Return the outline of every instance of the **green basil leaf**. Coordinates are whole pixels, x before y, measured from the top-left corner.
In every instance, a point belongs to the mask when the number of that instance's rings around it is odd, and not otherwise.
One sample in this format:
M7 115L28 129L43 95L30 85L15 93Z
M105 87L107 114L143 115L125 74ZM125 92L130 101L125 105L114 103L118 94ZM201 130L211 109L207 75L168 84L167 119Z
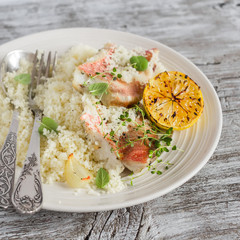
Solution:
M47 117L43 117L41 123L40 128L39 126L38 132L41 134L43 134L43 129L45 128L50 131L55 131L56 133L58 132L57 129L58 125L57 122L56 122L52 119Z
M130 62L134 68L136 68L137 71L145 71L148 67L148 61L145 57L141 56L133 56L130 58Z
M106 93L109 85L107 84L109 83L94 83L90 85L88 89L89 89L90 93L93 95L100 95Z
M109 175L107 171L103 168L100 168L97 173L96 178L96 182L95 182L97 187L100 188L104 188L105 185L108 184L109 180Z
M27 85L31 83L31 75L26 73L22 74L20 74L14 77L14 80L24 85Z

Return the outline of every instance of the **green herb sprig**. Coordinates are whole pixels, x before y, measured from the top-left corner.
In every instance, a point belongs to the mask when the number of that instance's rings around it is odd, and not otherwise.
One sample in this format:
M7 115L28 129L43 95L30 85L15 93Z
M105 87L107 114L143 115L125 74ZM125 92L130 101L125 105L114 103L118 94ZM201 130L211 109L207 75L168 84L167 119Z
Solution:
M167 152L169 151L168 147L171 147L170 142L171 144L172 138L170 137L172 133L173 132L171 128L165 132L163 132L155 126L153 127L151 124L151 128L147 127L146 128L145 117L146 113L145 112L140 106L136 105L132 108L134 108L137 114L140 114L142 120L140 123L133 120L129 117L129 110L127 110L120 115L119 119L122 122L118 125L121 126L126 126L127 123L132 122L135 126L134 130L135 129L136 131L141 130L143 134L143 136L137 138L132 140L131 139L127 139L125 144L122 147L118 146L119 141L115 139L115 136L116 132L119 128L118 127L116 131L112 130L111 129L110 136L109 134L111 140L113 140L116 144L117 148L115 149L112 148L111 151L115 151L116 154L119 155L119 151L124 148L128 146L134 147L134 143L138 141L140 141L151 148L154 143L155 149L156 150L150 150L149 153L149 158L153 158L153 156L160 156L163 151ZM176 150L176 145L175 147L174 145L172 150ZM108 135L106 133L105 137Z
M108 83L94 83L92 84L88 87L89 91L92 95L98 96L101 95L101 96L106 93L107 95L107 90L109 86Z
M110 133L105 133L104 138L108 137L114 142L116 147L111 147L111 152L114 152L119 158L121 149L129 146L134 147L135 143L139 141L148 146L149 146L149 158L156 158L156 161L148 166L148 170L153 174L161 175L163 170L158 169L155 164L163 162L160 158L163 152L168 152L171 150L178 150L183 151L177 148L176 145L171 146L172 138L173 128L169 128L168 130L163 130L159 128L153 123L149 121L147 122L146 118L146 114L143 108L138 104L133 107L124 111L119 117L120 122L118 128L115 130L111 129ZM123 126L125 126L130 122L132 122L131 126L133 127L133 130L142 132L138 137L134 139L126 138L125 144L119 146L119 140L116 136L117 131ZM133 120L129 115L129 109L134 109L137 115L139 120ZM133 180L137 177L141 176L142 175L136 176L131 178L130 183L133 184ZM164 168L166 169L173 163L167 162L164 164L168 165ZM101 121L100 125L103 123ZM99 113L101 119L100 113Z
M54 120L48 117L45 117L45 115L42 119L41 124L38 129L38 132L43 135L44 129L46 129L50 131L54 131L54 132L58 133L57 129L58 127L58 123Z
M98 188L102 189L108 184L110 179L109 177L109 173L104 168L100 168L97 173L95 183Z
M152 163L147 166L147 170L138 175L134 175L132 172L131 174L127 176L127 178L123 180L124 182L129 181L131 186L133 186L133 181L138 178L144 175L148 172L150 172L152 174L162 175L163 174L163 170L161 169L160 171L160 166L165 165L165 170L167 170L170 168L168 167L174 164L169 162L170 161L165 162L161 159L159 159ZM160 164L162 165L159 165Z
M117 72L117 68L116 70L115 66L110 74L113 76L113 80L117 80L118 77L119 79L122 78L122 74L118 73Z
M115 67L111 70L113 71L96 72L95 71L95 75L90 75L88 76L92 79L96 79L94 78L99 77L106 78L106 77L111 75L113 78L113 80L116 80L122 78L122 74L118 73L116 68Z
M109 84L103 82L90 84L88 87L88 84L87 83L88 81L85 81L83 85L87 87L87 85L90 93L95 96L100 96L100 100L101 99L103 95L108 93ZM90 78L93 79L99 76L103 78L105 78L109 73L112 77L113 75L113 80L117 80L117 78L122 78L122 75L119 73L117 73L117 69L115 68L113 68L111 72L105 72L99 73L101 72L96 72L94 76L89 75Z
M138 71L145 71L148 67L148 60L143 56L133 56L130 58L130 62L132 66L133 67Z
M31 83L31 75L27 73L22 73L24 74L20 74L14 77L14 79L15 81L24 85L27 85Z

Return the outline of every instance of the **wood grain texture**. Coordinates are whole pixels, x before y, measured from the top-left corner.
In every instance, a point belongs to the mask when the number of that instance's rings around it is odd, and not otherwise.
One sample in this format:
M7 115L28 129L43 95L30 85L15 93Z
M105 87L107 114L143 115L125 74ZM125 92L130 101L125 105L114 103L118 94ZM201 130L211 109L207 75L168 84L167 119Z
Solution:
M27 34L56 28L75 27L94 27L114 29L135 33L161 42L183 54L196 64L209 78L216 90L221 102L223 113L223 126L222 135L218 146L214 154L204 168L194 177L182 186L164 196L146 203L131 207L112 211L93 213L64 213L47 211L43 210L33 216L20 216L11 208L7 210L0 209L0 239L87 239L91 240L100 239L135 239L140 240L157 239L212 239L216 240L223 239L240 239L240 1L230 0L204 0L200 1L186 0L175 0L171 1L157 0L142 1L138 0L127 1L105 0L101 1L95 0L82 1L72 0L67 1L61 0L52 1L46 0L41 1L33 0L0 0L0 44Z

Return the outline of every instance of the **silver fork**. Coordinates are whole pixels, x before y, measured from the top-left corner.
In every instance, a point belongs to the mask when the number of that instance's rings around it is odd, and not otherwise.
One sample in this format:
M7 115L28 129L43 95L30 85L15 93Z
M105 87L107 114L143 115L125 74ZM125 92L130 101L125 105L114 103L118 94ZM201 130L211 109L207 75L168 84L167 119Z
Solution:
M43 200L42 187L40 172L40 136L38 132L42 116L42 111L38 107L34 99L36 92L36 87L42 80L51 77L54 70L56 59L56 52L54 56L53 61L51 61L51 52L48 54L46 67L44 60L44 52L41 56L40 62L38 65L38 51L36 51L34 59L32 74L32 78L29 93L29 106L35 116L33 129L29 146L23 168L12 195L12 202L15 208L21 213L33 214L41 209Z

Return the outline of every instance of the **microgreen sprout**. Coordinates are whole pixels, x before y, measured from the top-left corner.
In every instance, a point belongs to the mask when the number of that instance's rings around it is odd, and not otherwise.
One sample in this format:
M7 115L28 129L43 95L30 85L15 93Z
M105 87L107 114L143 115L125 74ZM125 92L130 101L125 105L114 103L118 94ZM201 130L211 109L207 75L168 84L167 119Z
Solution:
M94 75L89 74L89 78L91 79L95 79L97 77L105 78L110 76L114 78L112 79L115 80L122 78L122 74L118 73L116 68L115 67L111 70L113 71L96 72L95 73Z
M119 117L119 124L116 130L113 129L108 133L103 134L105 139L106 137L115 143L114 147L111 148L111 152L114 152L119 158L121 155L121 150L127 147L134 147L136 142L141 141L141 143L149 147L148 157L154 161L147 166L147 170L154 174L160 175L163 174L163 169L159 169L158 164L162 165L162 163L166 165L164 169L166 170L173 164L168 161L164 162L160 158L163 152L168 152L171 150L179 150L175 145L171 146L173 129L163 130L159 128L153 123L146 119L146 113L139 104L135 105L135 106L122 112ZM133 130L138 132L138 135L134 138L130 138L127 133L124 133L124 141L119 142L119 138L116 134L118 130L124 126L128 126L131 122L130 126ZM134 121L130 115L130 109L136 110L137 117ZM142 175L138 175L130 178L130 184L132 185L135 178ZM100 125L104 123L101 116L100 117L101 121ZM100 115L99 110L98 113Z

